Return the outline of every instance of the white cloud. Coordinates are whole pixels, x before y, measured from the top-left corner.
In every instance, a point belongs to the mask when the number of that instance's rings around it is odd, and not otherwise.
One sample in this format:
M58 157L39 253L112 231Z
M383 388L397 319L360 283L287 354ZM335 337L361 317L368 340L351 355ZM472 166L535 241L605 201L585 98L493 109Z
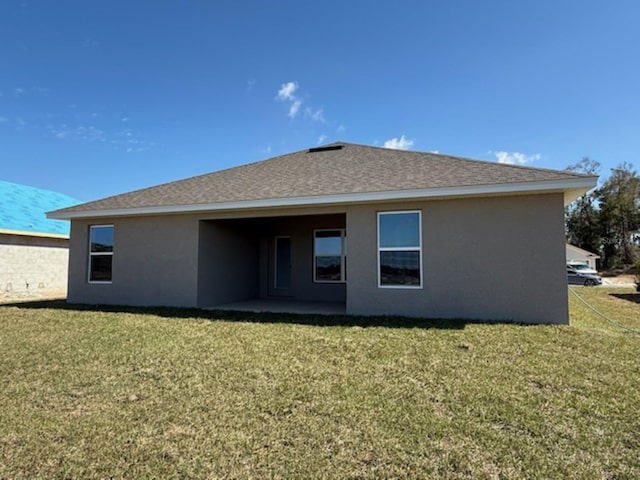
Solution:
M293 81L282 84L277 94L277 99L284 101L296 101L295 93L298 88L298 83Z
M299 84L295 81L291 81L282 84L276 95L275 100L277 101L289 103L288 117L294 119L301 111L302 107L305 102L306 95L299 95ZM306 106L303 111L303 118L310 121L323 123L327 123L324 113L324 108L319 108L317 109L312 106Z
M305 116L311 119L311 120L323 123L327 123L324 117L324 113L323 108L321 108L315 111L310 107L305 108Z
M31 87L27 88L19 87L13 89L13 95L18 98L30 96L35 95L41 95L39 96L45 95L49 93L49 89L44 87L34 86L36 87ZM0 92L0 97L4 95Z
M124 122L128 122L129 120L129 118L127 117L122 117L120 121L124 123Z
M383 147L385 148L401 150L409 150L413 145L415 141L408 139L403 135L399 138L393 138L388 140L384 142Z
M518 152L514 152L498 151L494 152L490 151L489 153L493 153L498 161L498 162L503 164L518 165L523 165L540 160L541 154L537 153L532 155L528 155Z
M100 44L99 42L91 38L87 38L83 40L82 45L83 48L93 48L99 46Z
M319 145L325 142L327 139L328 138L327 135L321 134L323 135L320 135L317 141L318 146Z
M111 144L116 150L123 150L128 153L133 153L142 152L154 147L155 143L142 139L138 133L131 129L126 128L118 131L107 131L92 125L82 125L72 126L64 123L57 125L49 125L46 127L56 139L67 142L82 142Z
M295 93L299 87L297 82L293 81L282 84L277 94L276 99L280 101L287 102L291 102L288 113L287 115L291 118L295 118L299 111L302 104L302 100L297 97Z
M342 134L341 133L345 132L346 128L345 126L341 124L341 126L340 124L336 130L337 135L338 134Z
M110 142L117 150L124 149L126 153L134 153L143 152L155 146L155 143L141 139L139 133L127 128L126 128L112 135Z
M65 124L63 124L58 127L51 127L49 128L55 137L60 140L80 140L90 142L106 142L107 137L104 131L93 126L84 126L80 125L75 127L71 127Z
M294 118L297 114L302 103L300 100L294 100L290 107L288 114L289 117Z
M124 143L125 151L128 153L135 153L142 152L147 150L155 145L153 142L146 142L146 141L127 138ZM111 143L118 144L117 140L116 142ZM124 144L121 141L120 145Z

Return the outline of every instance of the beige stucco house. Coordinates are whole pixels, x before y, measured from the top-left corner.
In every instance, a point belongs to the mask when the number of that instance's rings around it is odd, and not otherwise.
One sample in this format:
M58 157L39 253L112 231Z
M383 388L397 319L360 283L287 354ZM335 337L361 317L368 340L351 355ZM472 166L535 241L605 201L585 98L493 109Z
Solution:
M287 299L291 302L334 302L347 314L455 318L565 324L568 320L563 218L563 206L595 186L597 178L569 172L523 167L422 152L393 150L345 143L333 143L234 168L119 195L50 213L51 218L71 220L68 301L73 303L213 307L253 300Z

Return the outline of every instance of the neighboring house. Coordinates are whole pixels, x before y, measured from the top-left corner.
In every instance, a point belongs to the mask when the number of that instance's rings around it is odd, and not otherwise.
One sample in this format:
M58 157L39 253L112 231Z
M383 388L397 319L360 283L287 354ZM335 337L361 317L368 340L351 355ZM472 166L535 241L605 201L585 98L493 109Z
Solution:
M474 319L566 324L568 320L567 280L564 262L564 206L596 185L596 176L486 162L438 154L394 150L344 143L337 143L107 198L50 213L50 218L71 219L69 288L68 301L77 303L211 307L249 300L279 298L291 301L342 302L345 313L359 315L402 315L418 317Z
M67 289L68 263L69 221L54 220L46 218L46 212L52 209L66 207L80 203L79 200L59 193L4 181L0 181L0 295L9 295L52 292L61 293Z
M588 264L592 269L597 270L596 265L596 260L601 258L600 256L591 252L587 251L575 246L570 244L565 244L566 252L566 263L573 262Z

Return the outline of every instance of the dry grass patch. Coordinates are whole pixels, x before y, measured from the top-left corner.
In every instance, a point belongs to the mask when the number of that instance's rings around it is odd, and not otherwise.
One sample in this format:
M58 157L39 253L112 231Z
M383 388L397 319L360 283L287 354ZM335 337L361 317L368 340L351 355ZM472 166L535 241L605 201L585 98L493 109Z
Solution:
M640 476L640 431L637 416L640 406L640 363L638 359L640 337L615 328L594 316L571 299L572 327L495 325L454 322L420 322L405 320L215 314L184 310L110 309L95 311L67 308L60 303L0 307L0 478L162 477L167 478L387 478L391 477L494 478L632 478ZM620 322L640 328L640 304L612 295L613 289L580 289L580 294Z

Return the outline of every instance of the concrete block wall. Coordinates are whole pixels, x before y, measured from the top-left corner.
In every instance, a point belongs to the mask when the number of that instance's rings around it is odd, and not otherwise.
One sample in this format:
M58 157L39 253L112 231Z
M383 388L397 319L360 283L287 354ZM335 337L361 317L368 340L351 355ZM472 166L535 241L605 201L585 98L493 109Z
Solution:
M30 244L21 244L17 241L0 242L0 293L23 293L66 292L68 267L69 250L67 246L60 246L60 241L48 241L30 242L21 242ZM51 246L42 245L50 242Z

